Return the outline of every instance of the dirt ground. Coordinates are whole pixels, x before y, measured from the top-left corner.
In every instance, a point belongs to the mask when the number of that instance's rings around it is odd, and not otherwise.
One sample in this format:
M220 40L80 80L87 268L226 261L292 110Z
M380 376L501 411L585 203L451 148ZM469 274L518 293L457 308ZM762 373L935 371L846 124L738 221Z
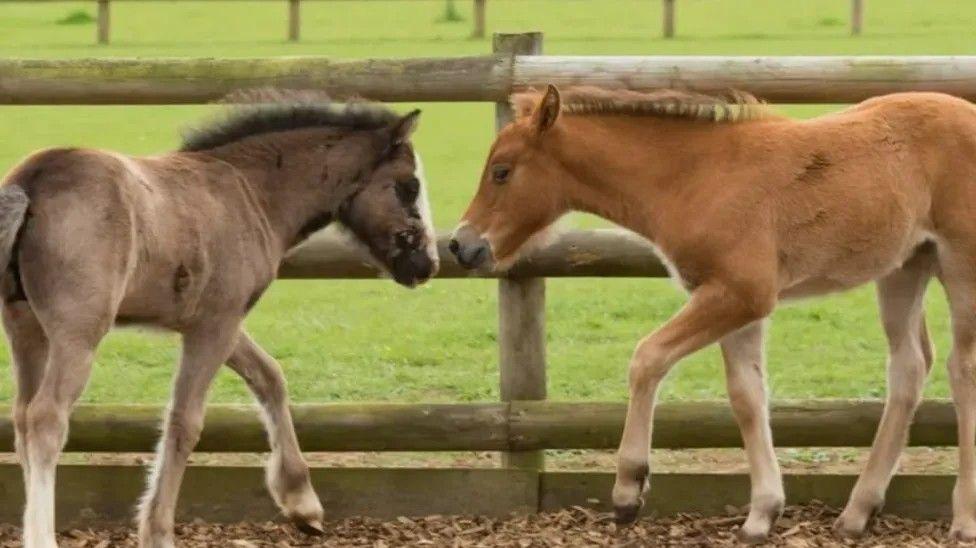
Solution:
M736 546L735 531L744 518L742 510L730 507L726 516L704 518L690 515L644 519L634 526L617 530L611 515L577 507L560 512L502 519L432 516L385 521L366 518L353 518L328 523L324 537L307 537L288 524L271 522L222 525L199 522L177 525L178 545L187 548L219 547L240 548L271 547L280 548L313 546L390 548L400 546L490 547L597 546L631 547L646 546ZM855 541L836 538L830 529L837 510L816 504L789 508L778 523L768 545L795 548L843 546L886 547L917 546L921 547L956 546L947 540L948 522L911 520L885 515L874 521L869 535ZM497 453L310 453L305 456L313 466L497 467ZM652 456L652 469L658 472L747 472L747 466L741 449L655 450ZM784 472L858 473L867 455L862 449L778 449L778 456ZM64 548L136 547L133 528L121 527L64 531L59 544ZM952 473L955 467L954 449L909 448L899 468L902 473ZM548 451L546 468L560 470L613 470L614 457L611 451ZM66 454L62 463L117 464L145 464L152 456L141 454ZM194 454L192 462L199 465L260 465L265 455L246 454ZM0 523L0 548L21 548L19 529ZM13 455L0 455L0 461L13 460Z
M737 546L735 531L745 517L738 511L726 517L701 518L685 515L661 519L647 518L630 527L616 528L610 515L580 508L572 508L561 512L501 519L430 516L422 518L401 518L391 521L357 518L328 523L326 536L306 537L290 526L271 522L224 525L182 524L177 527L178 545L187 548L247 548L268 547L281 548L314 546L391 548L400 546L421 547L513 547L519 548L561 546L627 547L650 546L712 547ZM948 525L943 521L915 521L885 515L875 520L866 536L858 540L842 540L834 536L830 527L837 510L814 504L801 507L789 507L777 524L768 546L796 548L840 546L889 547L932 547L957 545L946 540ZM136 547L134 531L127 526L108 529L74 530L61 533L61 547L81 548ZM0 548L20 548L19 529L0 524Z

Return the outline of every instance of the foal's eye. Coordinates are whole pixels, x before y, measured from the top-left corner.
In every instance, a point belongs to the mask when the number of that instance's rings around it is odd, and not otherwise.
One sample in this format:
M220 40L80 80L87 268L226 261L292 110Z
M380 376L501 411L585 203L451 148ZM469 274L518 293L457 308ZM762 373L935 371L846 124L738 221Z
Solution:
M400 231L395 234L395 240L396 246L400 249L406 249L411 248L415 245L416 236L415 232L408 230Z
M403 204L411 204L415 202L420 192L420 181L415 177L411 177L411 178L397 183L396 190L398 197Z
M496 184L501 184L506 182L510 174L511 170L508 165L500 164L494 164L491 169L493 180Z

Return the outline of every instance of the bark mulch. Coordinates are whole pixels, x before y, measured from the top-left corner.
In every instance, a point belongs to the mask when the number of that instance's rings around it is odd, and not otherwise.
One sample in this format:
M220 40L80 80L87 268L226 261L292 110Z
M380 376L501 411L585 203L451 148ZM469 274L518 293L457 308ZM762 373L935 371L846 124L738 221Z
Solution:
M242 548L272 547L279 548L315 546L388 548L401 546L422 547L501 547L598 546L630 547L647 546L718 547L737 545L734 532L744 517L737 509L729 508L729 516L704 518L688 514L658 519L645 518L632 527L616 528L610 515L581 508L573 508L558 512L502 519L435 516L419 518L399 518L387 521L367 518L352 518L327 523L325 536L309 537L296 531L292 526L273 522L229 524L190 523L177 525L178 546L189 548L217 547ZM796 548L838 546L888 547L930 547L959 545L947 540L948 524L944 521L918 521L884 515L874 521L867 535L857 540L839 539L831 532L831 524L838 511L818 504L789 507L778 523L767 546ZM61 534L60 546L94 548L129 547L136 545L132 527L119 527L66 531ZM20 547L19 530L11 525L0 525L0 548Z

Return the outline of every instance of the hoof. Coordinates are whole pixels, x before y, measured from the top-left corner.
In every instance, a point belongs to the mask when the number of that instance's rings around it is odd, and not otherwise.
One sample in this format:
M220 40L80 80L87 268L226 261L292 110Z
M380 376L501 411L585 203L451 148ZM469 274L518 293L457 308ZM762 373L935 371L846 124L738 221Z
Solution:
M619 525L629 525L635 522L637 519L643 504L641 503L622 506L615 506L614 510L615 514L615 523Z
M749 545L754 545L761 544L767 541L768 537L768 533L756 533L748 532L743 529L739 529L736 533L737 540L741 543Z
M970 543L976 541L976 531L970 529L958 528L951 528L949 535L949 539L955 542Z
M837 537L848 539L856 539L860 538L864 535L865 529L864 527L851 527L839 519L834 522L832 529Z
M321 536L325 534L325 531L322 522L318 520L312 520L294 519L293 522L300 532L310 536Z

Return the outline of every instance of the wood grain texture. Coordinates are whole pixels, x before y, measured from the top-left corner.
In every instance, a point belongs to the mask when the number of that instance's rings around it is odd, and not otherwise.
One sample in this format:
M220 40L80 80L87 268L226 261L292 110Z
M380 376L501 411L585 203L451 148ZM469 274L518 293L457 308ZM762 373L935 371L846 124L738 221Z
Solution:
M551 82L560 86L587 85L645 90L673 87L704 92L722 92L737 88L774 103L853 103L881 94L906 91L940 91L976 101L976 56L948 56L778 57L664 56L637 57L500 55L496 56L339 61L310 57L235 59L76 59L64 60L12 59L0 60L0 104L199 104L216 100L234 89L273 86L285 88L320 89L340 98L355 95L386 101L505 101L512 89L540 88Z
M266 87L321 90L338 99L354 95L380 101L464 101L495 100L507 94L506 82L511 71L512 59L487 56L449 58L375 59L342 61L313 57L241 58L169 58L147 59L123 58L97 58L66 60L44 59L0 59L0 104L201 104L218 100L233 90Z
M404 469L314 468L311 476L329 519L360 515L389 519L402 515L484 515L502 517L514 512L554 511L574 505L608 512L613 474L606 472L536 472L512 469ZM131 523L133 508L144 487L145 471L142 467L66 465L58 467L57 514L59 528L83 527L105 523ZM210 522L264 521L281 518L264 488L263 469L256 467L212 467L190 466L187 470L177 510L177 521L200 519ZM662 473L653 475L653 484L644 512L664 515L688 511L704 515L725 515L727 504L739 507L748 502L749 480L745 474ZM954 475L895 475L886 498L885 512L913 518L948 517ZM851 475L786 474L784 478L788 504L797 504L818 500L836 507L844 504L856 477ZM22 513L23 483L19 466L0 464L0 522L18 523Z
M449 236L441 235L438 246L442 264L437 278L520 278L543 277L667 277L667 270L659 261L652 245L645 239L631 232L617 229L600 229L584 231L568 231L552 236L548 244L532 251L506 272L472 272L459 266L448 249ZM323 232L291 252L279 269L279 277L286 279L364 279L383 276L360 246L352 243L346 238Z
M545 449L613 449L619 442L625 411L624 402L579 402L517 401L509 402L461 404L302 404L291 407L303 451L535 451ZM771 405L771 426L777 447L869 447L882 412L882 401L841 400L777 401ZM79 405L72 416L66 452L152 452L157 440L163 407L142 405ZM654 446L662 449L741 447L741 438L726 401L691 401L660 403L655 417ZM204 431L197 450L207 452L264 452L268 447L255 407L241 405L212 405L208 407ZM956 444L955 413L948 400L924 401L911 428L910 446L952 446ZM0 452L13 452L13 434L9 408L0 408Z

